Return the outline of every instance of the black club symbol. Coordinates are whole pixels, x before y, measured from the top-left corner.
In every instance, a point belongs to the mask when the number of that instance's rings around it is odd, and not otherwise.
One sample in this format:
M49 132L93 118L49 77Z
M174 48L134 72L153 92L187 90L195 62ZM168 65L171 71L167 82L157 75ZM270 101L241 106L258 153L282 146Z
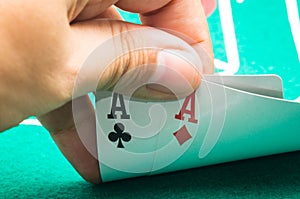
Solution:
M119 123L118 123L114 125L114 128L115 132L111 132L108 136L108 137L111 142L115 142L118 141L118 143L117 147L120 148L124 148L124 146L122 142L122 141L127 142L129 142L131 139L131 135L129 133L125 132L124 133L125 128L123 124Z

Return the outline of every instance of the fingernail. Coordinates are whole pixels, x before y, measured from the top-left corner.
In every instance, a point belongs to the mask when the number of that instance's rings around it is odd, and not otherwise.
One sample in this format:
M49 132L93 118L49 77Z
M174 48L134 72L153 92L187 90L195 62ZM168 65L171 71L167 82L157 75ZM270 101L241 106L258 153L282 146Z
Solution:
M179 50L163 50L158 53L157 58L157 67L150 81L151 84L147 86L150 89L169 94L173 94L180 98L188 95L192 93L198 86L200 82L201 78L201 63L195 63L196 58L194 58L187 52ZM195 65L198 64L198 66Z

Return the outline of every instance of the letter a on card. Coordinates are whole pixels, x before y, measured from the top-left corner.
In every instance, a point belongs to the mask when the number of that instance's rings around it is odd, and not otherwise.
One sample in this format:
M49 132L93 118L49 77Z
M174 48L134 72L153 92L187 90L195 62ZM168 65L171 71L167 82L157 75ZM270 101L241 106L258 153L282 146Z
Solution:
M121 119L130 119L130 115L128 114L127 114L123 95L117 93L113 93L112 104L111 109L111 113L107 115L107 118L110 119L115 119L117 118L116 111L121 112ZM117 106L118 98L119 100L119 106Z
M186 98L179 113L175 115L175 119L181 120L183 121L185 117L183 116L186 115L190 115L189 119L188 117L188 122L194 123L197 124L198 122L198 121L195 117L195 93L194 91L191 95ZM188 105L190 105L189 108L188 110Z

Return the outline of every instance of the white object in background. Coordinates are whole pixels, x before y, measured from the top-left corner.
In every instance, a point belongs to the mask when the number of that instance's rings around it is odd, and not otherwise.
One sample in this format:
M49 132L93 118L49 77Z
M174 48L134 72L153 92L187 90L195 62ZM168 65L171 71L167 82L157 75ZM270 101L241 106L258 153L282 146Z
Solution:
M289 22L290 24L291 30L293 37L295 45L298 54L298 58L300 62L300 22L298 10L297 0L286 0L286 6L288 17Z
M232 75L236 73L237 73L240 67L240 62L238 49L233 18L232 13L232 9L230 0L219 0L218 2L218 6L219 10L222 29L223 32L225 49L228 62L227 63L218 59L214 59L215 67L218 69L225 70L222 72L219 73L221 74Z
M24 121L19 124L21 125L25 125L38 126L42 126L42 124L36 119L28 119L24 120Z

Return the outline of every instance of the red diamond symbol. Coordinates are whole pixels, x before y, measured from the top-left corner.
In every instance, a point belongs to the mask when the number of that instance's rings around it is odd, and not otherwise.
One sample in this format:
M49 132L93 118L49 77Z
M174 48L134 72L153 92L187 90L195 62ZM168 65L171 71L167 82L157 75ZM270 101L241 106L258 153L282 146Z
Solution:
M176 132L174 133L173 134L177 140L180 145L182 145L187 141L192 138L192 137L188 131L185 125Z

